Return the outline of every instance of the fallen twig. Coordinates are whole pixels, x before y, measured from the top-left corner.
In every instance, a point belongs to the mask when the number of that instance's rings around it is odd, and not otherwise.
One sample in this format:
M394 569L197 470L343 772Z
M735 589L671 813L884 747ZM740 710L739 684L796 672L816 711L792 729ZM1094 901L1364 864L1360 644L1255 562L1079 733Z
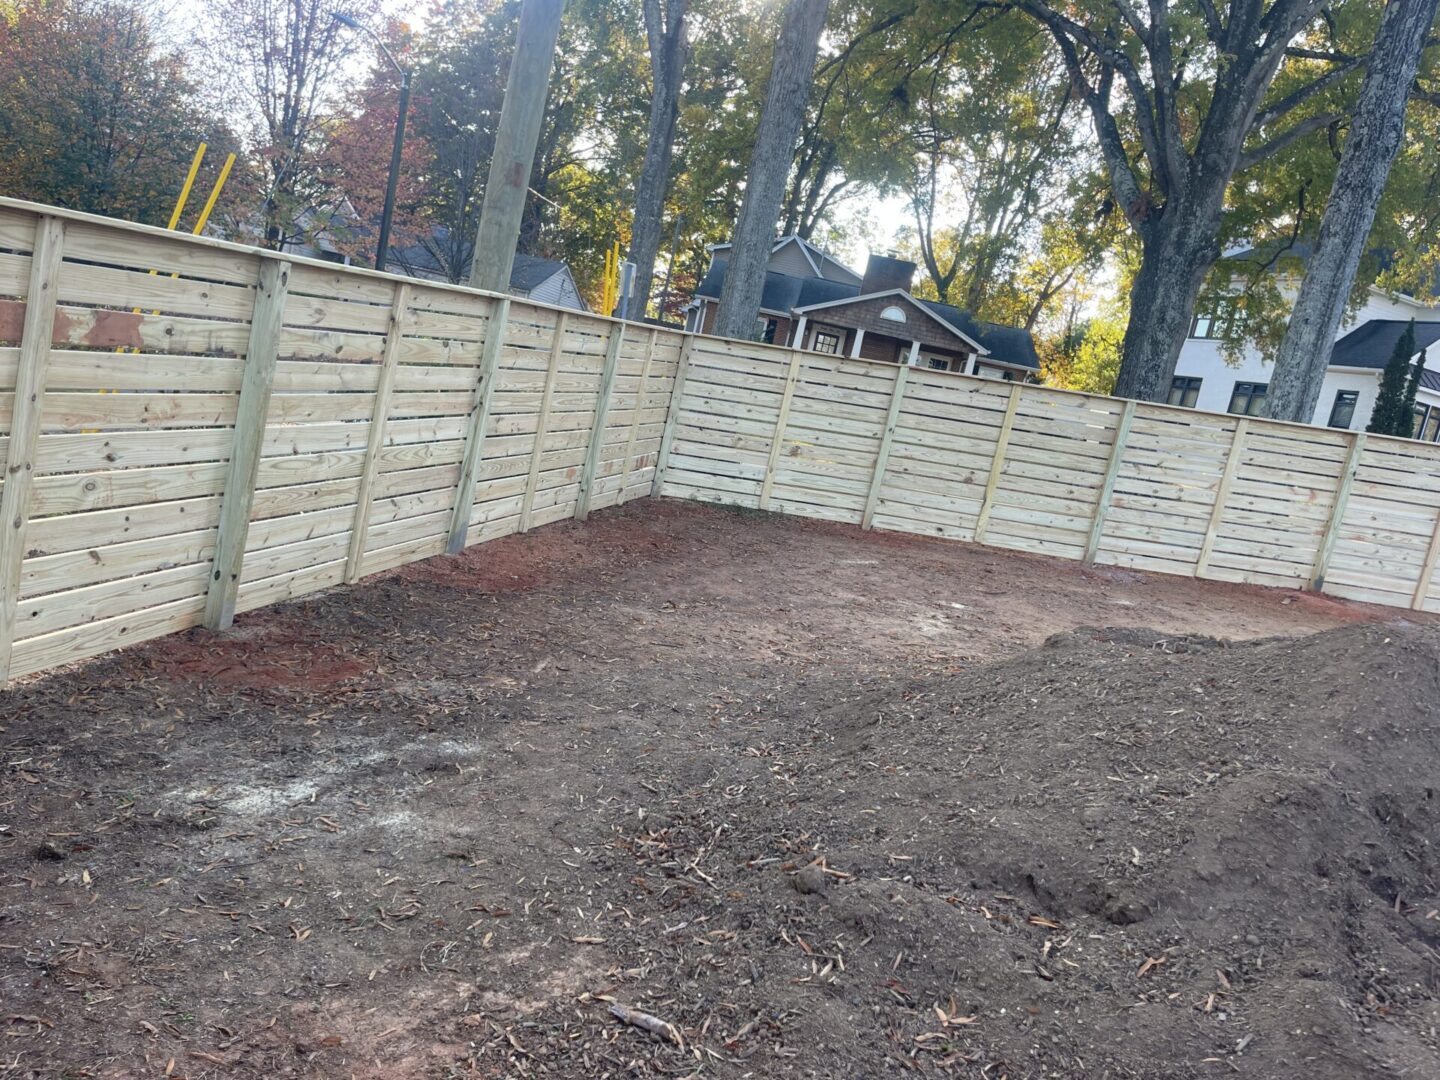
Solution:
M684 1050L683 1037L676 1026L653 1015L612 1002L610 1006L610 1013L622 1022L641 1029L655 1037L672 1042Z

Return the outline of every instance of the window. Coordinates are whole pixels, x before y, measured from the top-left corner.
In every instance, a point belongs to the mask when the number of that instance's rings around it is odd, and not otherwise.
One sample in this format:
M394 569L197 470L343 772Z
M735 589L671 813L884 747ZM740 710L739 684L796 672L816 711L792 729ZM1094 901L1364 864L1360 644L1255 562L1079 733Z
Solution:
M838 354L841 338L837 332L827 329L817 329L814 338L813 351L829 354Z
M1228 330L1235 314L1234 298L1222 297L1201 298L1198 303L1190 334L1192 338L1212 339L1223 337Z
M1430 406L1428 416L1420 437L1425 441L1432 442L1440 441L1440 407Z
M933 370L949 371L950 367L949 361L945 358L936 356L925 356L926 368Z
M1192 408L1196 406L1198 395L1202 380L1195 377L1177 377L1172 378L1172 384L1168 399L1169 404Z
M758 340L768 344L774 344L778 326L778 320L774 318L765 319L763 316L757 319L756 334Z
M1228 413L1250 416L1262 415L1268 390L1268 383L1236 382L1234 388L1228 409Z
M1413 411L1411 438L1420 438L1426 422L1427 414L1430 411L1428 406L1414 406Z
M1349 429L1353 423L1355 409L1358 399L1358 391L1337 391L1328 423L1328 427L1344 429Z
M906 317L904 312L900 307L891 305L882 310L879 317L883 319L902 323L906 322Z

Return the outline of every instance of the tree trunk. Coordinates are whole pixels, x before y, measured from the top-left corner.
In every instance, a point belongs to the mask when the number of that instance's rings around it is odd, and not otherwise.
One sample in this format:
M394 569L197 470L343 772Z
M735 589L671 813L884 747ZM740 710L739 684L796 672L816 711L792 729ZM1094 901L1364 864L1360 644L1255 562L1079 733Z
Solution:
M1141 223L1142 259L1131 288L1129 320L1123 342L1120 371L1113 393L1117 396L1152 401L1167 400L1180 350L1188 335L1195 306L1207 274L1220 254L1215 240L1219 221L1174 201L1157 216Z
M764 104L715 323L716 335L746 339L753 336L764 284L765 273L798 136L803 121L819 43L830 0L790 0L776 45Z
M1388 175L1404 133L1406 105L1426 36L1436 16L1437 0L1390 0L1384 11L1318 235L1275 365L1267 400L1270 417L1305 423L1312 422L1331 351Z
M686 14L689 0L669 0L662 14L661 0L645 0L644 13L651 58L653 90L646 150L637 189L629 257L636 267L630 311L632 317L643 319L648 307L660 237L686 53Z

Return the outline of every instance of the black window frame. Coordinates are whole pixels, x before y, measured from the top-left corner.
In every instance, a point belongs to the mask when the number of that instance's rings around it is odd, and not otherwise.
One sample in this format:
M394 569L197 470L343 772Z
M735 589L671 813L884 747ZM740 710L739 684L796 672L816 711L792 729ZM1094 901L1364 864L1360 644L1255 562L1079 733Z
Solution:
M825 327L817 327L812 342L812 351L829 355L839 355L844 338L843 332L838 330ZM821 346L821 337L833 340L833 347L827 349Z
M1167 400L1168 404L1188 408L1197 408L1198 395L1203 381L1202 377L1174 376Z
M1268 395L1268 382L1236 381L1232 390L1232 394L1227 410L1228 414L1253 417L1262 415L1258 408L1262 408ZM1236 409L1237 400L1243 399L1243 408Z
M1343 430L1349 430L1353 424L1355 410L1358 403L1358 390L1337 390L1327 424L1328 427ZM1338 417L1342 407L1349 407L1344 417L1345 423L1338 423Z

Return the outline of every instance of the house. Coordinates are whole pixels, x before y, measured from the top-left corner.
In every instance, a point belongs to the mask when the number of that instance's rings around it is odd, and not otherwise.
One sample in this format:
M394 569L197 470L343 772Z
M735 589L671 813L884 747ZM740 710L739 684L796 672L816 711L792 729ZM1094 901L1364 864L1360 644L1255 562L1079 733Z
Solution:
M1417 354L1440 338L1440 311L1429 301L1371 288L1358 312L1344 324L1332 350L1312 424L1359 431L1367 428L1378 392L1381 374L1408 322L1415 320ZM1178 359L1169 396L1169 404L1255 416L1263 413L1272 367L1256 348L1246 344L1238 365L1227 363L1221 348L1228 316L1226 299L1222 296L1201 301ZM1424 371L1418 391L1414 431L1416 437L1440 442L1440 371ZM1250 253L1242 250L1229 256L1236 259ZM1440 369L1440 356L1431 358Z
M567 265L561 261L530 255L517 251L512 265L509 290L512 295L555 306L581 311L589 310ZM442 227L434 230L428 240L405 247L391 247L387 269L414 277L441 282L450 280L444 264L436 254L437 250L449 250L449 231Z
M912 296L915 263L890 256L870 254L864 274L858 274L797 235L776 239L769 257L755 337L766 342L819 352L1027 382L1039 376L1039 360L1029 331L980 321L953 306ZM711 334L732 245L720 244L710 246L711 263L685 311L687 330Z

